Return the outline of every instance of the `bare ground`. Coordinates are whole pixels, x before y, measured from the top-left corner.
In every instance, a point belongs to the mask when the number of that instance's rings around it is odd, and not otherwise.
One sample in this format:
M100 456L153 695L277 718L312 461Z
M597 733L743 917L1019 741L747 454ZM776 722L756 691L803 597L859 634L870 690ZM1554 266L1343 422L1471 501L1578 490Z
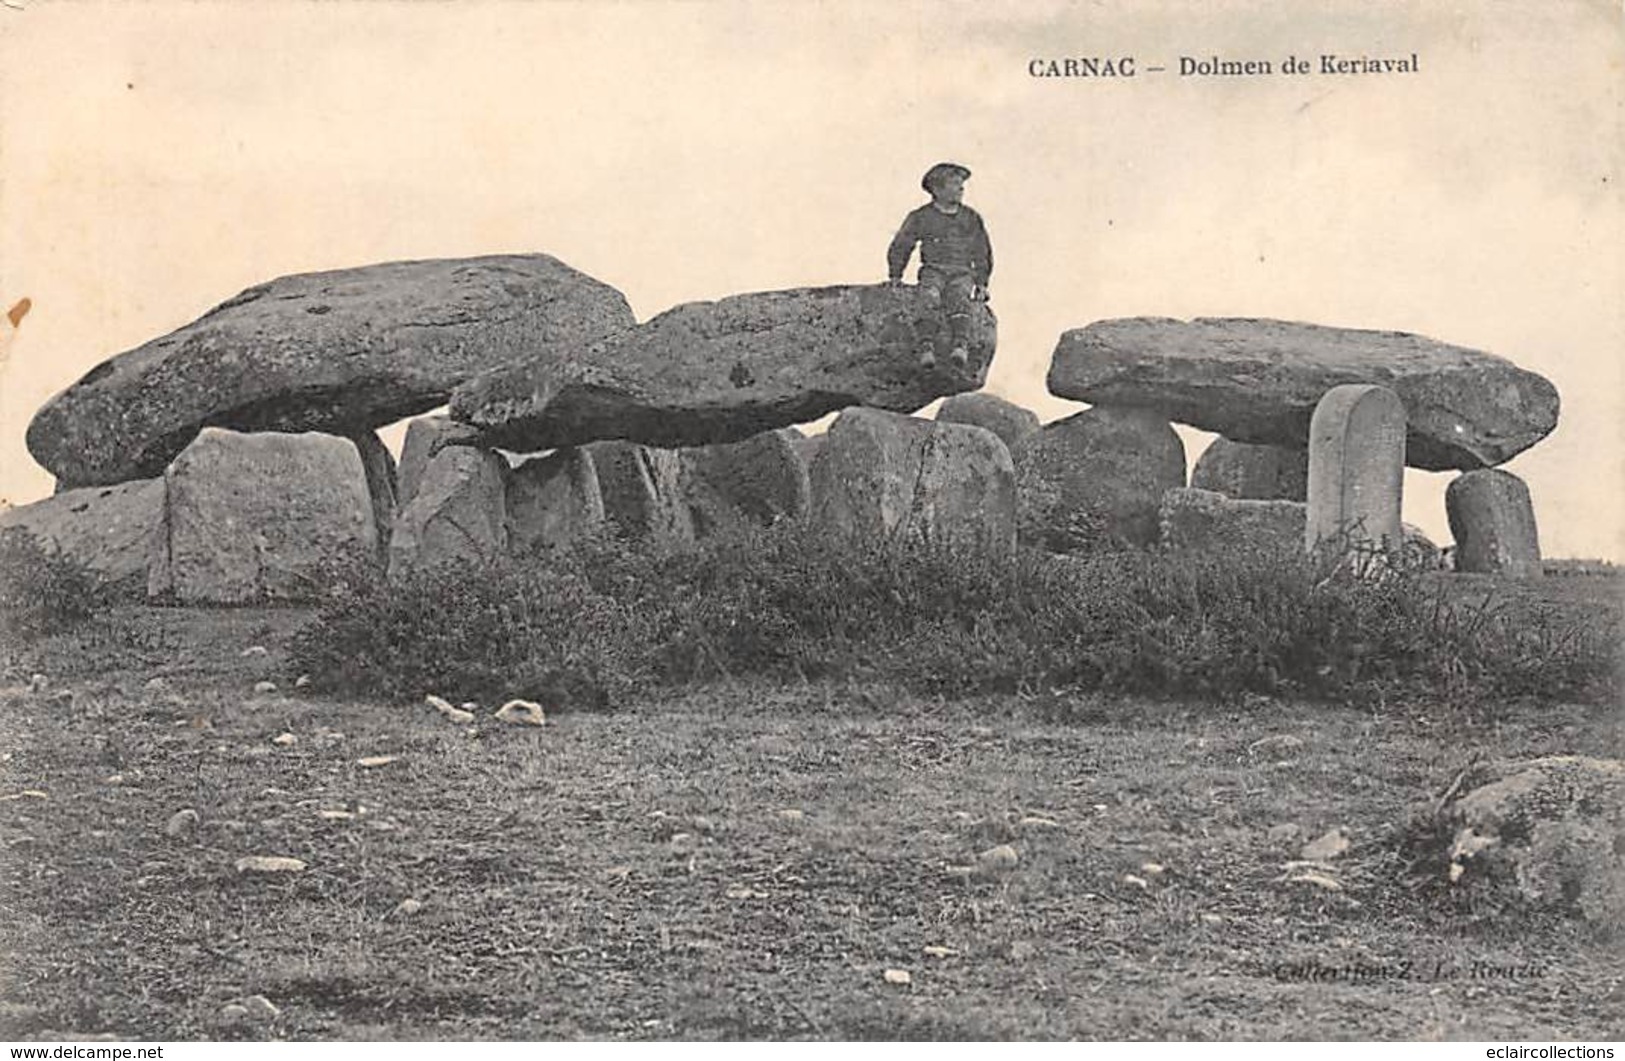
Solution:
M330 702L298 696L281 654L301 611L123 608L11 659L0 715L0 1038L758 1038L1140 1038L1625 1039L1625 968L1619 943L1557 916L1497 914L1410 881L1396 847L1408 807L1439 792L1469 755L1621 754L1625 738L1617 712L1578 707L1489 705L1469 714L1279 703L1177 705L1054 697L942 703L871 687L715 685L628 705L616 714L555 714L541 730L502 725L483 713L474 727L450 724L424 705ZM1336 827L1352 842L1320 875L1340 886L1284 879L1305 843ZM245 876L233 864L251 854L300 858L309 868L289 875ZM165 823L189 807L197 826L170 837ZM1013 865L978 860L1000 844L1016 853Z

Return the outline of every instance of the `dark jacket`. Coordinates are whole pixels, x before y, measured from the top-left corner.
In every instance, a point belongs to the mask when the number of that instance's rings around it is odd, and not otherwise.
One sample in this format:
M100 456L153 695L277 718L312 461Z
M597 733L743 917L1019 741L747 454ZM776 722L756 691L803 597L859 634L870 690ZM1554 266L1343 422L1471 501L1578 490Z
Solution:
M946 214L929 203L910 212L888 247L888 274L891 280L900 280L916 244L920 244L922 267L932 267L948 272L969 272L977 285L986 287L993 268L991 245L981 215L962 203L955 214Z

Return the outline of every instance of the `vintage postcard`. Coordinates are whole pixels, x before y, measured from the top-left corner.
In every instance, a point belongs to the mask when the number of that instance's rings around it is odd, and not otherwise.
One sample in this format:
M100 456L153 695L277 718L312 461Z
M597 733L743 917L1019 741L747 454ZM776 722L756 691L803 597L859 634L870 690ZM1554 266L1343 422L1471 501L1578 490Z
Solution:
M1625 820L1617 680L1625 525L1625 18L1612 0L1529 2L661 2L0 0L0 553L12 626L0 656L0 1038L20 1041L295 1039L1621 1039L1625 989L1605 959L1625 926L1618 851L1595 840ZM1316 523L1411 543L1401 570L1307 572ZM1571 794L1555 819L1496 803L1494 784Z

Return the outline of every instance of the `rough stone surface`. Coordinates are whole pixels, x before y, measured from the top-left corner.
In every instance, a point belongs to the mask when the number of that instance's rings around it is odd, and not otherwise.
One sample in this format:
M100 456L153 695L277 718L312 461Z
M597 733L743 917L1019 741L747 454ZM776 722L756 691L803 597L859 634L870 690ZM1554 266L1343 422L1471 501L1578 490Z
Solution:
M1194 487L1168 490L1163 496L1159 511L1160 540L1164 547L1175 550L1224 551L1262 551L1284 555L1303 552L1305 516L1305 503L1283 500L1235 499L1214 491Z
M795 446L800 457L809 470L824 446L826 439L826 434L818 434L804 437L795 441Z
M979 391L949 396L939 407L936 418L941 421L971 424L993 431L1008 447L1012 447L1024 437L1039 429L1040 421L1036 413L994 394Z
M683 493L696 534L702 537L742 522L770 525L782 519L794 519L805 515L810 505L810 481L808 465L797 447L803 439L792 428L767 431L743 441L679 450Z
M1400 515L1402 498L1405 439L1405 411L1396 394L1383 387L1345 384L1331 389L1316 407L1311 427L1307 492L1306 546L1311 550L1328 541L1385 548L1401 546Z
M505 495L506 462L495 452L456 445L442 450L429 459L412 499L401 509L392 535L389 556L389 572L392 577L442 564L462 561L489 562L505 553L507 546L507 517Z
M1461 572L1498 574L1518 578L1541 578L1543 569L1536 522L1528 487L1518 476L1501 469L1486 469L1464 473L1448 484L1445 497L1447 517L1456 545L1455 566Z
M536 350L579 345L633 325L634 317L620 293L546 255L508 255L464 259L389 263L336 271L282 277L246 290L179 330L107 360L39 410L27 432L29 450L42 465L72 485L95 485L158 475L206 423L246 431L323 431L343 435L374 429L443 404L455 386L482 370Z
M910 538L968 548L999 557L1012 555L1015 547L1015 473L1007 447L991 432L975 426L923 419L865 408L848 408L832 424L824 447L811 468L812 519L832 533L877 539Z
M403 509L415 495L429 461L444 448L455 445L474 446L478 440L478 433L443 416L425 416L409 420L403 441L400 460L397 471L397 509Z
M313 600L327 586L334 571L377 564L378 539L363 463L353 442L326 434L246 434L206 427L165 471L166 517L149 569L149 595L187 602L232 603Z
M922 370L917 362L922 323L931 312L910 286L870 285L760 292L677 306L626 332L589 344L554 344L529 357L481 375L456 389L451 402L452 418L478 427L498 447L534 451L604 439L623 439L657 447L684 447L738 441L766 430L809 421L854 404L912 413L940 396L981 387L995 348L995 321L983 303L972 314L971 363L955 372L943 351L937 369Z
M680 547L694 542L695 531L684 495L681 459L678 452L616 440L592 443L582 448L590 455L596 469L607 522L616 533L633 540L646 541L669 547Z
M1100 404L1135 405L1155 409L1172 420L1215 432L1236 441L1306 447L1313 408L1327 391L1342 384L1379 384L1398 394L1408 417L1407 464L1428 470L1471 469L1499 464L1535 444L1557 425L1559 397L1551 382L1496 356L1407 333L1336 328L1274 320L1219 318L1186 321L1158 318L1104 320L1061 335L1048 376L1049 390L1059 396Z
M1306 448L1240 443L1221 437L1214 440L1195 463L1191 476L1191 486L1219 492L1236 499L1306 501L1308 456Z
M1099 544L1144 546L1155 543L1159 537L1158 512L1165 491L1185 486L1186 466L1183 444L1166 419L1148 410L1099 406L1045 425L1019 442L1014 449L1023 537L1034 543L1062 552Z
M1455 828L1451 850L1451 878L1461 884L1482 880L1511 885L1522 899L1534 905L1554 907L1617 930L1625 927L1625 761L1577 756L1555 756L1498 765L1490 770L1490 778L1455 799L1448 808L1449 821Z
M165 492L162 478L136 481L111 486L71 489L37 502L0 511L0 529L20 526L42 543L89 570L103 587L117 597L144 598L147 590L149 561L155 538L162 534Z
M393 456L374 432L364 431L349 436L351 442L355 445L363 465L374 517L374 524L378 531L380 560L387 558L388 543L398 507L397 493L398 489L396 463Z
M522 462L509 472L506 490L507 548L512 555L523 556L539 549L564 547L598 530L605 521L605 509L593 458L583 449L571 448Z

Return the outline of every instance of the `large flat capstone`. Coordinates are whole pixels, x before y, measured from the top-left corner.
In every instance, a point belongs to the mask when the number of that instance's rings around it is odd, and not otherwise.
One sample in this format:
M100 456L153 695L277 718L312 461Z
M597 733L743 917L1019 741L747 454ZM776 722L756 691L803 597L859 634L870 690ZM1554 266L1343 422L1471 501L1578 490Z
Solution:
M1048 376L1048 389L1058 396L1099 404L1140 406L1158 411L1171 420L1218 433L1236 442L1306 447L1313 407L1331 388L1345 384L1378 384L1398 394L1407 416L1406 464L1427 470L1472 469L1497 465L1535 444L1555 428L1559 410L1558 392L1548 380L1494 355L1403 332L1359 330L1266 319L1200 318L1189 321L1161 318L1130 318L1101 321L1061 335Z
M68 486L98 485L157 476L206 424L250 432L324 432L350 436L442 405L456 384L494 365L537 350L577 346L635 323L622 294L544 254L391 263L284 277L248 289L176 331L107 360L41 408L26 432L29 451Z
M589 344L554 343L523 359L481 375L457 388L449 405L452 418L481 429L483 443L525 452L616 438L668 449L737 441L768 430L806 422L852 405L904 413L916 411L939 397L980 388L995 350L995 320L985 304L977 304L970 320L969 364L955 369L941 348L934 369L919 367L921 344L933 334L946 346L948 329L910 286L853 285L740 294L717 301L681 304L632 329Z

